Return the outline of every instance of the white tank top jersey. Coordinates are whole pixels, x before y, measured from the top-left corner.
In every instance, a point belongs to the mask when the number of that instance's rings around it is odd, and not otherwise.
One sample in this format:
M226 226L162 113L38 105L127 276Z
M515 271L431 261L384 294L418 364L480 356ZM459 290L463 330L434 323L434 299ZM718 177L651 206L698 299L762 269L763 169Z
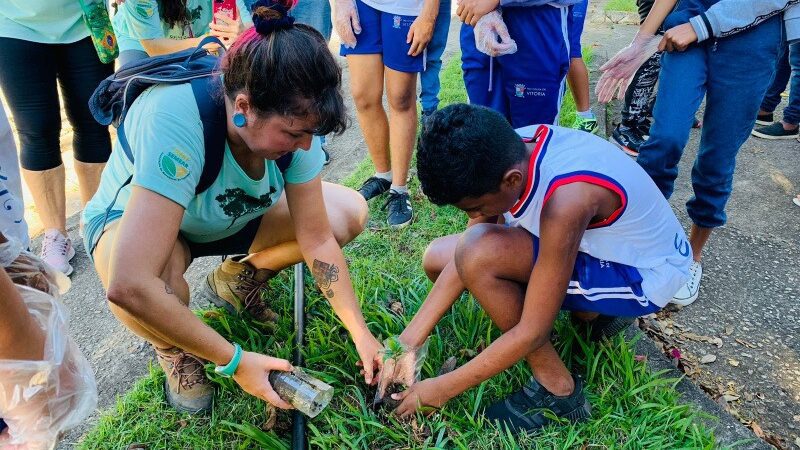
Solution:
M663 308L688 279L692 255L686 234L667 201L643 169L611 143L589 133L551 125L534 125L515 130L525 141L533 143L534 147L530 157L527 183L520 199L503 217L509 226L522 227L538 237L540 233L540 214L547 201L558 187L575 182L585 182L602 186L618 194L621 201L621 207L603 221L591 224L582 237L579 250L601 260L616 262L637 268L643 278L642 289L649 300Z
M364 3L373 8L386 13L408 16L418 16L421 12L424 0L362 0Z

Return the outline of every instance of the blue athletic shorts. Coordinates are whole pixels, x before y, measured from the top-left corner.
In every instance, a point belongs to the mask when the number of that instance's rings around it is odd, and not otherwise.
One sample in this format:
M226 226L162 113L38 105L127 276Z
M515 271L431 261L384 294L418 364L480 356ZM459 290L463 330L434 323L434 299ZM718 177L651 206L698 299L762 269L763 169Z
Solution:
M397 71L409 73L416 73L424 71L425 51L414 57L407 55L411 45L406 42L409 30L416 17L386 13L367 5L360 0L356 0L362 32L356 36L357 40L355 48L346 48L343 44L340 49L340 56L360 54L381 54L383 58L383 64L387 67Z
M588 5L588 0L582 0L578 3L570 6L570 10L568 26L569 30L570 54L570 58L582 58L581 37L584 27Z
M653 313L659 311L661 307L650 301L645 295L641 287L642 277L638 270L634 267L614 262L601 260L583 252L579 252L576 259L575 265L562 306L563 310L586 312L594 312L610 316L636 317ZM535 266L539 246L539 238L531 234L533 242L533 262Z
M568 33L568 7L560 8L547 5L535 7L503 7L503 17L512 38L516 41L519 50L513 54L492 58L476 49L473 27L462 24L460 35L464 80L470 103L486 106L503 114L515 128L536 124L555 124L564 91L564 80L569 68Z

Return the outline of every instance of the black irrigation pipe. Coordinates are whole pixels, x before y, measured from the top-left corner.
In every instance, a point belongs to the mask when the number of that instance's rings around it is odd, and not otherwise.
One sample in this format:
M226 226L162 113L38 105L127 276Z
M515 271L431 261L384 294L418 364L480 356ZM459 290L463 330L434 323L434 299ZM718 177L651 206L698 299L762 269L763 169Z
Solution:
M303 366L304 362L302 349L304 341L305 325L305 304L304 281L304 265L301 261L294 266L294 331L295 333L292 365L299 367ZM293 414L292 436L291 441L293 450L306 450L308 446L306 434L306 417L298 411L294 409Z

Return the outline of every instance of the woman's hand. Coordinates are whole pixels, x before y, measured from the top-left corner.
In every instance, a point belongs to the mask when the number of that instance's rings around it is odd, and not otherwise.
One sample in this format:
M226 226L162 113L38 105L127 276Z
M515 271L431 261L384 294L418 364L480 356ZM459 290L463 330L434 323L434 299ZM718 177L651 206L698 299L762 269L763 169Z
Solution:
M447 394L440 377L428 379L415 383L403 392L392 394L392 398L401 402L394 412L402 418L407 417L415 413L418 409L426 414L430 413L444 405L451 397Z
M424 50L432 39L435 23L435 19L431 21L428 17L418 16L411 25L407 37L407 43L411 44L408 53L411 56L417 56Z
M599 103L606 103L613 99L615 95L619 98L623 98L628 84L640 66L658 50L659 37L651 34L637 33L632 42L625 48L621 50L607 62L600 67L602 74L595 88Z
M363 367L364 378L367 385L373 385L378 380L375 376L375 372L380 370L383 365L383 362L380 353L383 347L374 337L372 334L367 331L360 336L354 338L354 343L360 358L359 365Z
M228 47L235 41L243 30L243 25L241 21L235 20L226 13L218 12L214 14L215 22L209 23L209 34L218 38Z
M275 370L288 372L293 370L293 366L288 361L252 352L243 352L239 365L233 377L242 389L252 395L262 399L279 408L284 409L293 409L292 405L281 399L271 386L268 377L271 371Z

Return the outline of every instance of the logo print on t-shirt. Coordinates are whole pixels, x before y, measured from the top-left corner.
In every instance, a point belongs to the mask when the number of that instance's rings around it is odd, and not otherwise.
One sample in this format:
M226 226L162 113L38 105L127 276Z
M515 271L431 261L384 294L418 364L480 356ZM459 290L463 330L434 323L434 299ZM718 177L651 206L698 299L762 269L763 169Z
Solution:
M518 97L524 97L526 88L525 84L515 84L515 96Z
M176 149L169 152L160 153L159 162L159 168L162 174L171 179L177 181L181 180L187 177L190 173L188 163L189 157L184 153Z
M135 9L138 15L145 19L152 17L154 13L154 8L153 4L151 0L137 0L136 4Z
M231 228L239 218L249 214L264 210L270 207L272 203L271 195L276 191L273 186L268 194L264 194L256 198L247 194L243 189L239 188L227 189L221 194L214 198L219 204L225 215L232 218L231 224L227 228Z

